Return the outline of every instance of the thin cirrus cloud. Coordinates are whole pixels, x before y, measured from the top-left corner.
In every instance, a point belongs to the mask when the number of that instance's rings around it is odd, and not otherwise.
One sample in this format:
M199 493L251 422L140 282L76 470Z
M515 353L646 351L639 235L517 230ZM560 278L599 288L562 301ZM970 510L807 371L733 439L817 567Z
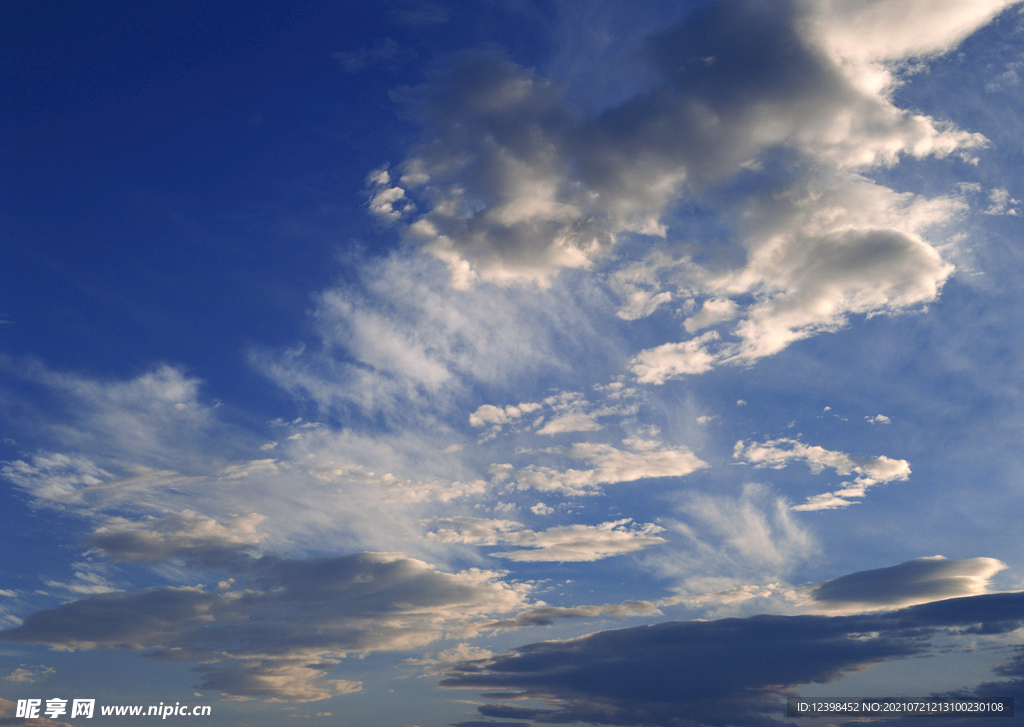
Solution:
M538 532L525 529L515 521L469 518L443 522L450 527L442 527L427 536L440 542L479 545L510 544L522 548L518 550L491 553L492 556L519 562L553 561L558 562L589 562L627 553L637 552L651 546L666 543L666 539L656 535L666 529L651 523L630 525L630 518L589 526L580 524L554 527Z

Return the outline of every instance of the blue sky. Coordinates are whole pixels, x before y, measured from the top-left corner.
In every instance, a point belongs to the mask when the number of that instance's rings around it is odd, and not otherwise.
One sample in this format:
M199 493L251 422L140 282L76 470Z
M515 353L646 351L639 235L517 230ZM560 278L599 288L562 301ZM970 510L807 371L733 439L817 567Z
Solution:
M460 725L781 725L785 696L1024 696L1024 565L1020 545L1024 259L1020 249L1024 18L1017 2L908 0L453 4L409 1L372 4L277 3L11 4L2 24L3 177L0 181L0 467L4 555L0 599L0 723L77 725L82 718L17 719L17 699L95 698L98 704L208 703L218 724Z

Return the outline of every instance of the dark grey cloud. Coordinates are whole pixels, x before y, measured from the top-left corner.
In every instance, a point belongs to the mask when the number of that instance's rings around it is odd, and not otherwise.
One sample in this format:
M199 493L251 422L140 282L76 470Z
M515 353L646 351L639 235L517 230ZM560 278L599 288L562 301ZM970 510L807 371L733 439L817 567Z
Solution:
M181 559L193 565L210 568L233 568L242 565L251 557L244 550L257 545L262 536L256 528L266 517L253 513L245 516L235 516L222 523L188 510L158 518L149 517L139 521L117 517L109 519L86 538L86 542L111 560L133 562L158 562L173 559Z
M988 681L971 688L913 696L923 696L933 701L944 700L979 700L991 703L1013 697L1015 701L1014 716L1019 720L1021 706L1024 702L1024 647L1018 646L1012 650L1017 655L993 669L993 675L1000 677L1010 677L999 681ZM938 714L927 717L927 724L936 727L970 727L1001 724L1010 724L1008 720L996 717L979 718L975 716L961 717ZM921 727L921 717L907 716L885 722L886 727ZM841 727L861 727L863 722L843 722Z
M884 613L852 616L761 616L700 622L674 622L596 633L578 639L535 643L486 661L467 662L451 669L441 687L487 690L515 690L517 699L526 696L544 700L557 709L547 714L535 714L527 718L544 723L586 722L627 725L777 725L784 697L798 694L798 685L829 682L883 661L929 654L931 637L941 634L1002 634L1024 626L1024 593L1003 593L941 601ZM1005 667L1008 676L1021 666L1015 660ZM487 706L480 711L485 715L497 707Z
M392 554L360 553L347 556L299 559L265 556L250 561L250 567L212 591L198 587L162 588L133 592L104 593L29 615L18 628L0 632L0 641L49 645L61 649L104 649L136 651L154 658L198 663L204 679L199 688L218 689L233 695L308 701L358 689L358 683L322 679L339 658L348 653L417 648L446 634L459 633L524 605L522 594L500 580L498 574L476 570L445 574L421 561Z

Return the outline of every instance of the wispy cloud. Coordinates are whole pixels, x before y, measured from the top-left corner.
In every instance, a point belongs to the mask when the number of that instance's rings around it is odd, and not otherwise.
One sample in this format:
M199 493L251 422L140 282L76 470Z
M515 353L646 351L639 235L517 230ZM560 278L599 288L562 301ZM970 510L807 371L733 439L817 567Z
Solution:
M480 545L512 544L523 549L492 553L493 556L520 562L553 561L562 562L587 562L639 551L668 541L657 535L665 529L652 523L630 525L631 518L592 525L556 526L540 532L525 529L517 522L505 520L488 520L473 518L446 521L441 524L449 525L432 533L428 536L441 542Z

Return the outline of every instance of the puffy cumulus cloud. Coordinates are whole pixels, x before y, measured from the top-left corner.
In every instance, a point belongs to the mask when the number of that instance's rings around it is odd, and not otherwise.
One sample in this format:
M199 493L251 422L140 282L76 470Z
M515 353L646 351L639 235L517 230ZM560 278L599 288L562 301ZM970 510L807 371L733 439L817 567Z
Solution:
M852 61L867 63L948 52L1007 7L1015 4L1016 0L985 0L964 4L951 0L911 0L907 2L892 2L888 0L869 0L853 3L826 1L806 3L811 35L838 57Z
M691 338L642 350L630 365L640 383L659 383L726 364L746 365L802 339L846 325L851 316L893 314L933 302L955 269L937 251L933 237L965 207L958 195L929 199L895 192L865 176L905 157L969 157L988 142L983 136L896 105L893 98L908 62L948 51L1011 3L995 0L964 11L957 3L883 1L849 4L792 0L773 4L748 0L705 4L672 27L648 37L643 54L645 89L588 114L573 109L560 84L490 53L464 53L432 68L425 84L395 94L425 126L423 139L393 171L376 170L371 209L447 265L456 288L466 288L478 281L533 281L548 287L558 270L599 268L609 289L621 300L617 317L636 321L676 301L690 315L683 324ZM679 211L695 204L720 221L737 254L722 256L714 243L674 229ZM621 241L639 236L651 252L646 259L612 259L607 253ZM1003 193L991 209L1015 210Z
M895 107L889 93L898 81L885 62L945 50L992 18L1008 2L991 3L980 13L933 7L909 23L916 29L927 15L933 23L918 42L895 41L889 28L878 37L888 39L869 53L849 39L850 29L869 35L887 13L905 14L892 2L875 4L875 11L856 13L856 24L846 24L849 13L828 3L748 3L710 3L648 41L648 62L661 81L652 88L584 120L569 110L558 85L504 59L480 53L465 54L433 70L426 85L397 94L427 125L425 141L403 162L398 184L385 190L396 199L413 192L425 211L405 227L407 234L450 265L456 282L465 286L475 278L543 280L557 268L589 267L626 232L665 237L665 213L686 194L729 179L762 161L768 151L782 146L841 170L893 163L902 155L944 155L985 144L982 137ZM640 286L628 291L623 317L631 319L650 312L671 297Z
M663 384L666 380L684 375L699 374L708 371L714 367L718 360L716 356L707 350L706 345L721 338L716 331L710 331L700 336L687 341L675 343L667 343L654 348L645 350L635 356L631 362L631 369L639 383Z
M911 472L909 462L881 456L874 458L863 458L802 443L797 440L783 438L767 441L762 444L738 441L734 448L734 458L759 468L768 467L780 470L794 460L805 462L814 474L818 474L827 468L834 469L840 476L859 475L851 482L846 482L840 490L811 497L803 504L796 506L792 509L805 511L841 508L855 503L857 498L862 498L871 486L890 482L907 480Z
M638 551L667 541L656 534L665 529L651 523L630 525L631 518L591 526L579 524L553 527L539 532L523 529L522 525L514 521L471 518L460 518L444 521L447 526L429 534L429 538L442 542L490 546L504 543L519 546L521 550L494 552L492 556L522 562L552 561L559 562L587 562Z
M481 427L490 424L501 425L518 419L524 415L537 411L542 405L538 403L521 403L516 406L508 405L503 408L492 405L481 405L469 418L470 425L474 427Z
M851 315L873 315L903 311L935 301L954 269L924 237L928 230L950 223L964 208L964 202L954 197L927 200L895 192L849 172L827 177L818 174L784 183L777 181L743 200L736 212L747 252L744 266L714 273L691 266L683 281L704 300L700 310L683 323L689 333L728 322L720 332L717 328L689 339L644 350L632 359L631 370L640 382L660 384L669 379L701 373L723 364L747 364L777 353L798 340L846 326Z
M513 520L506 520L475 518L454 518L442 520L441 524L447 526L427 534L430 538L441 542L467 544L486 546L496 545L510 537L517 537L511 534L522 532L523 525Z
M899 608L938 600L980 595L987 592L990 578L1007 566L994 558L977 558L949 560L941 556L914 559L896 566L853 573L803 589L812 605L827 610L862 610Z
M1024 594L1008 593L947 600L874 615L840 616L760 616L709 621L671 622L595 633L576 639L529 644L483 662L471 662L451 668L441 687L483 690L490 699L538 698L550 705L543 716L534 715L543 722L630 725L738 725L758 727L776 723L785 708L781 698L797 694L800 685L828 683L886 661L931 654L931 638L942 637L943 642L959 634L1004 634L1020 628L1024 621ZM505 704L480 707L481 714L498 714L491 707L509 708Z
M665 529L651 523L629 526L630 518L592 526L580 525L558 526L538 533L524 532L522 537L516 539L515 543L527 549L493 553L494 556L521 562L552 561L560 562L579 561L594 561L639 550L668 541L656 535Z
M685 446L669 447L655 441L632 438L622 441L628 449L618 449L608 444L594 443L576 443L567 450L549 450L575 460L581 460L593 465L591 469L575 469L557 470L547 466L530 465L514 473L518 489L533 489L570 495L599 494L601 484L628 482L649 478L681 477L708 466Z
M393 554L359 553L347 556L295 559L266 556L251 560L214 592L195 585L96 595L32 614L18 627L0 633L0 641L43 644L59 650L100 648L138 651L155 658L198 663L204 680L200 688L217 689L234 696L309 701L359 689L359 683L322 679L345 654L418 648L447 634L467 633L481 622L491 621L495 615L523 608L527 587L505 584L497 573L475 569L445 574L422 561Z
M590 220L595 207L587 202L587 190L574 179L566 146L576 124L561 101L558 86L508 61L486 54L467 52L443 68L436 68L427 84L398 94L428 124L427 140L401 166L401 180L426 211L406 227L406 233L451 267L455 284L464 287L479 276L498 281L520 278L546 279L551 269L588 267L610 238L601 220Z

